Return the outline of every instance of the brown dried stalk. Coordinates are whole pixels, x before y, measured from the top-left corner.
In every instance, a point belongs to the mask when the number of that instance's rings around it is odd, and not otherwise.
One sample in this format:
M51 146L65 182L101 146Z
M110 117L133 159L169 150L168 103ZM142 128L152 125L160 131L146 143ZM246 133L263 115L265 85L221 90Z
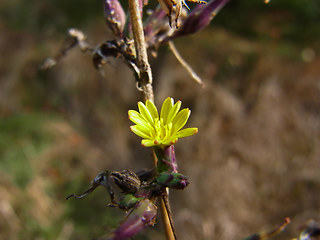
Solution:
M143 26L140 13L139 4L139 0L129 0L129 8L132 25L132 29L137 58L137 63L140 71L139 78L139 84L145 101L148 100L154 102L154 96L152 82L152 74L150 65L148 59L147 50L144 37ZM161 198L160 210L161 212L162 218L167 240L175 240L175 235L171 226L172 222L167 211L170 210L169 201L165 204L163 199ZM157 164L155 157L155 165Z
M143 26L140 13L139 4L139 0L129 0L129 8L132 25L133 36L137 58L137 62L140 72L139 76L139 81L140 87L143 93L144 101L149 100L153 102L154 101L154 97L152 83L152 74L150 65L148 61L148 58L143 29Z

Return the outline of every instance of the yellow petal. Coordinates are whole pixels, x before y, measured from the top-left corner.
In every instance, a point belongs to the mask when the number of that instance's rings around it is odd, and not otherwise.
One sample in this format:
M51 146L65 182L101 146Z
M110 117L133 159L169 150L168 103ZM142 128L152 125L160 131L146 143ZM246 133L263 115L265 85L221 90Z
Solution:
M187 108L185 109L184 109L178 113L174 119L172 120L174 132L178 132L186 123L191 113L191 111Z
M143 118L141 114L134 110L129 110L128 113L129 119L133 122L138 125L142 125L149 126L148 122Z
M138 127L141 125L135 125L130 127L131 131L132 131L137 135L143 138L150 138L149 134L148 134L140 128Z
M181 101L177 101L176 103L171 109L168 115L167 124L172 121L179 111L181 106Z
M153 129L151 129L147 127L144 126L146 125L134 125L136 126L132 126L129 128L133 127L138 131L139 131L148 136L149 139L151 137L151 133Z
M177 135L176 133L175 136L176 137L178 138L191 136L197 133L198 132L198 128L188 128L178 131Z
M171 138L167 140L162 142L161 144L167 146L169 146L175 144L178 140L178 138Z
M151 115L153 119L158 118L159 118L159 115L156 107L153 102L152 102L148 100L147 99L146 106Z
M145 105L141 102L139 102L138 105L139 111L140 113L146 121L148 121L152 126L154 122L154 121L149 111Z
M156 144L155 145L154 140L147 139L143 139L141 142L142 146L147 147L155 146Z
M167 121L169 113L173 105L173 99L169 97L163 102L163 104L161 109L160 118L164 119L163 120L163 123L166 124L167 124Z

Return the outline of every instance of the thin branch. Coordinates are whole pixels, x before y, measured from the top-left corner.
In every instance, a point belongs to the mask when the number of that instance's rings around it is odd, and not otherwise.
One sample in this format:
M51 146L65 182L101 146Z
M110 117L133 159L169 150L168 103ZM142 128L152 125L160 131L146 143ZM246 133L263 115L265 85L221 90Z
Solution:
M196 74L192 68L182 57L171 40L170 42L169 40L168 44L170 49L173 53L182 66L184 67L194 80L202 86L204 86L204 84L201 78Z
M140 87L143 93L144 101L149 100L153 102L154 101L154 97L152 83L152 76L150 64L149 64L143 29L143 26L140 13L139 2L138 0L129 0L129 7L134 41L137 57L138 66L140 70L139 81Z
M82 51L84 52L89 50L89 51L93 52L94 48L89 45L86 41L86 37L84 33L80 30L73 28L72 28L68 30L68 36L66 40L64 41L63 45L55 57L51 58L47 58L43 64L40 67L45 70L49 69L53 67L64 57L65 57L70 50L77 46L79 46Z

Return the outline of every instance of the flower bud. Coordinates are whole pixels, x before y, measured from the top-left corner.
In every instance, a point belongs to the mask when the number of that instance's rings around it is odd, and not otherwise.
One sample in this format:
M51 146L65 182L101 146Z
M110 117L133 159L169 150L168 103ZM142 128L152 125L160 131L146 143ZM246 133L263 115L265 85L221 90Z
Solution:
M189 182L187 177L179 173L169 172L162 172L156 179L157 183L165 187L176 189L183 189L189 185Z
M109 27L116 36L121 37L122 37L126 21L126 16L124 11L119 1L117 0L104 0L104 13L106 20L107 23Z
M154 224L157 211L157 207L148 199L143 199L145 200L142 200L135 206L133 211L127 217L123 223L114 231L112 236L108 239L111 240L122 240L130 238L138 233L145 228L151 225L152 227Z
M170 38L170 39L194 33L202 29L208 25L217 13L229 0L212 0L205 5L199 5L193 10L190 13L182 24L179 28Z

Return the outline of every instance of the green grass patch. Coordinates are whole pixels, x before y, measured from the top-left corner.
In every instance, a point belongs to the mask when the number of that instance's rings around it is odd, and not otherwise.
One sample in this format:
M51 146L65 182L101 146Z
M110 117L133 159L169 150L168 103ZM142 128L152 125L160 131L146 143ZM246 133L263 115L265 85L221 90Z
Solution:
M37 113L24 113L20 114L16 114L0 119L0 166L2 171L11 177L14 183L23 188L29 182L33 175L33 170L31 164L32 159L43 151L51 143L52 139L51 135L42 128L45 122L52 121L53 117L52 115L48 115Z

